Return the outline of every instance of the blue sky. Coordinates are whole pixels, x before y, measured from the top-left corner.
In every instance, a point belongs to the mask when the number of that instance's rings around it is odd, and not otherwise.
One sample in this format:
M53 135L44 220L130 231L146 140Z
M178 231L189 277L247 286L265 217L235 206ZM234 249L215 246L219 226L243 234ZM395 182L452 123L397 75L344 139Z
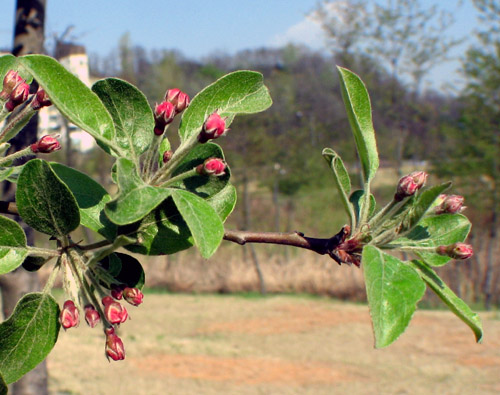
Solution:
M242 49L282 45L290 41L305 43L318 49L322 47L323 41L317 30L305 21L305 15L315 7L317 0L210 0L172 1L150 0L145 1L133 0L114 1L110 0L47 0L46 33L48 37L61 34L69 25L75 25L73 35L78 41L86 46L88 53L106 54L115 48L121 35L129 31L132 42L148 48L178 49L188 57L198 59L215 51L233 53ZM0 17L0 47L9 48L12 42L15 0L5 0ZM451 32L458 35L467 35L477 24L473 7L467 1L455 16L458 21ZM432 74L432 84L439 84L452 81L456 76L453 72L459 65L455 62L438 68ZM438 4L455 6L456 0L441 0ZM462 55L466 47L463 46L454 52L456 56ZM422 2L432 4L433 0L422 0Z

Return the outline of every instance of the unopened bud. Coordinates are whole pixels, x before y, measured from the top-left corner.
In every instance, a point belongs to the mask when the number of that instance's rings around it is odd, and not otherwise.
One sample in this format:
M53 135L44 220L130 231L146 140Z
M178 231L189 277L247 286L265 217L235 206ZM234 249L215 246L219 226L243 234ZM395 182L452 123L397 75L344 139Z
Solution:
M199 143L204 143L212 139L215 139L225 134L229 129L226 129L226 123L225 125L226 118L222 118L216 111L208 117L203 126L202 130L198 136Z
M0 94L0 99L4 100L4 101L8 100L11 94L16 87L21 83L25 82L23 78L19 74L16 70L10 70L5 76L3 80L3 88Z
M54 137L49 135L44 135L46 136L41 137L39 141L35 143L30 146L32 152L35 153L50 153L61 149L61 146L59 142L56 138L58 136Z
M77 327L79 323L79 312L73 301L67 300L64 304L59 317L59 321L61 325L65 330L72 327Z
M123 290L124 288L120 286L113 286L111 290L111 295L114 299L119 300L121 300L123 296Z
M113 361L123 360L125 357L125 353L124 346L122 341L116 334L113 328L110 328L105 331L106 335L106 341L105 350L108 361L110 357Z
M170 89L166 92L165 96L165 100L172 103L174 107L177 114L181 112L190 105L190 99L188 95L177 88L173 88L175 89Z
M88 325L92 328L94 328L100 321L100 316L98 312L93 305L89 304L84 307L85 315L85 319Z
M173 155L173 151L172 150L168 150L164 152L162 158L163 163L165 164L169 162Z
M11 93L9 99L5 105L5 107L10 113L18 106L23 103L28 99L29 93L29 85L24 82L20 82L14 89Z
M226 166L225 162L221 159L217 158L210 158L205 160L203 164L199 165L196 169L199 175L204 175L221 176L225 174L225 170Z
M419 171L410 174L401 178L398 183L396 192L394 198L396 201L400 201L405 198L413 195L420 189L424 186L428 176L427 172Z
M465 209L463 205L464 201L464 197L459 195L440 195L439 198L442 202L435 207L435 213L438 214L450 213L451 214L459 213Z
M460 259L464 260L470 258L473 254L473 247L467 244L458 242L450 245L444 246L440 246L435 249L438 254L448 256L454 259Z
M52 105L52 103L49 98L47 94L44 89L39 89L36 94L35 97L30 104L33 109L36 110L41 109L39 108L46 107Z
M104 307L104 311L105 317L108 322L112 324L117 324L124 323L128 318L128 313L125 307L119 303L113 300L110 296L105 296L102 300Z
M171 102L165 101L156 105L154 113L155 119L155 124L154 133L159 136L163 134L166 126L172 122L176 114L174 105Z
M142 292L138 289L128 287L124 289L123 294L124 299L129 303L135 306L142 304L144 296Z

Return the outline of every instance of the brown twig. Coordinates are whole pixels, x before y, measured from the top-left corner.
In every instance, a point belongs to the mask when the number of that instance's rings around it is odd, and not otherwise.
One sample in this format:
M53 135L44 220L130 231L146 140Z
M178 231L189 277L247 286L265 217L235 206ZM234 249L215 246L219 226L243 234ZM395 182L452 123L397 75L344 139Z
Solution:
M224 240L230 241L242 245L249 243L262 243L284 245L307 249L322 255L327 254L338 263L341 264L342 260L336 255L335 250L342 242L345 238L346 234L345 228L342 228L340 232L330 238L318 238L306 237L303 233L297 232L288 233L270 232L256 232L248 231L226 230L224 236Z

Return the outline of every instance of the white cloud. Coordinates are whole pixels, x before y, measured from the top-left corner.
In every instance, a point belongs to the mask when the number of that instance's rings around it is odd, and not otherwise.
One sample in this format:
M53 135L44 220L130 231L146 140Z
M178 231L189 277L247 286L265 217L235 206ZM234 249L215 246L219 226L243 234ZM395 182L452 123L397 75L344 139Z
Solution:
M319 24L307 16L305 19L287 29L287 31L281 34L275 35L269 42L269 46L281 47L291 43L298 44L302 44L316 50L324 49L325 36Z

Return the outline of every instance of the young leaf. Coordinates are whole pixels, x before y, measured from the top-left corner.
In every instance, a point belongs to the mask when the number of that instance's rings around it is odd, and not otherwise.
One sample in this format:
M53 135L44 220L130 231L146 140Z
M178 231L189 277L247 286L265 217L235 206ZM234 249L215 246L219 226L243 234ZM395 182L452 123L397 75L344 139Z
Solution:
M325 148L322 153L323 156L330 166L334 175L335 184L339 192L340 197L346 211L350 219L351 227L353 229L355 228L356 218L353 207L349 199L351 191L351 183L349 175L340 156L333 150L329 148Z
M43 55L28 55L18 58L22 65L27 69L40 85L47 93L53 103L63 115L73 123L92 135L102 145L110 147L117 150L113 142L115 138L115 132L112 118L98 97L82 82L54 59Z
M27 224L36 230L49 235L58 236L63 236L68 234L79 226L80 222L80 217L79 208L74 196L69 189L56 175L47 162L39 159L33 159L24 165L24 167L19 177L16 194L16 201L20 215Z
M260 73L248 71L236 71L221 78L206 88L195 96L188 107L183 114L181 126L179 132L182 143L197 136L208 116L217 110L220 115L229 118L225 121L227 127L235 114L242 113L248 114L260 112L268 108L272 103L268 90L263 84L263 78Z
M111 201L111 197L101 185L85 174L59 163L52 162L50 165L52 169L61 180L67 185L74 195L80 210L80 221L82 225L87 227L102 235L108 239L112 239L116 234L116 225L107 218L104 213L104 208L107 202Z
M145 281L145 274L142 266L137 259L127 254L119 253L113 253L99 262L99 265L106 270L115 279L117 284L124 284L129 287L134 287L139 289L143 288ZM119 270L115 272L111 270L119 266ZM114 260L118 260L120 263L118 266Z
M368 93L364 84L358 76L345 68L337 67L340 76L342 95L344 103L352 130L362 166L364 182L368 184L374 176L379 164L378 154L372 120L370 99Z
M209 258L216 250L222 240L224 233L224 229L222 221L216 211L205 201L201 198L187 191L176 189L172 189L172 197L176 206L190 230L197 247L204 258Z
M466 239L471 227L469 220L464 216L460 214L442 214L440 215L434 215L423 218L413 230L404 237L396 239L393 243L400 246L423 247L437 247L443 245L449 245L458 242L462 242ZM415 251L416 255L423 259L429 264L433 266L441 266L447 263L451 258L447 256L442 256L430 251Z
M14 221L0 215L0 275L10 272L22 264L28 253L27 243L25 234L22 228Z
M0 371L6 383L10 384L16 381L43 361L52 349L57 340L60 325L58 320L59 314L59 306L51 295L43 293L31 293L24 296L18 303L12 315L0 325Z
M119 196L105 205L105 212L109 219L116 224L121 225L131 224L141 219L165 200L170 194L170 190L165 188L160 188L151 186L144 183L137 173L137 169L131 160L124 158L118 158L116 165L116 177L120 190Z
M237 197L236 188L232 184L228 183L224 188L216 194L206 199L207 203L215 210L223 222L226 220L229 215L233 210L236 204Z
M356 190L349 196L349 201L353 206L356 218L359 221L361 213L361 206L367 201L364 197L364 190ZM376 208L376 203L374 195L370 193L370 198L369 202L370 206L368 210L368 218L373 215Z
M432 269L423 261L415 260L410 263L415 267L422 278L427 284L436 294L450 309L457 316L470 327L474 334L477 342L481 343L483 334L481 321L478 315L471 310L469 306L452 291Z
M139 222L122 227L118 230L122 234L138 237L139 243L125 246L129 251L145 255L166 255L175 253L189 248L193 246L193 239L190 231L186 223L173 202L172 198L168 198Z
M212 177L205 175L197 175L185 179L175 184L170 184L169 187L175 187L187 190L203 198L206 198L215 194L222 190L229 181L231 173L229 167L226 167L224 176ZM174 171L172 175L175 176L191 170L204 162L207 158L217 158L224 159L224 155L221 147L216 144L208 142L208 143L198 145L193 148Z
M137 164L139 163L139 156L149 147L153 140L154 135L153 131L154 125L153 113L145 96L134 86L122 80L114 78L108 78L96 82L92 87L93 92L97 94L110 114L113 119L116 132L114 143L121 148L126 157L132 160Z
M423 296L425 292L425 285L416 270L394 257L385 253L373 246L368 245L363 248L362 258L368 303L372 320L375 337L375 347L380 348L390 345L402 334L408 325L416 308L416 304Z

